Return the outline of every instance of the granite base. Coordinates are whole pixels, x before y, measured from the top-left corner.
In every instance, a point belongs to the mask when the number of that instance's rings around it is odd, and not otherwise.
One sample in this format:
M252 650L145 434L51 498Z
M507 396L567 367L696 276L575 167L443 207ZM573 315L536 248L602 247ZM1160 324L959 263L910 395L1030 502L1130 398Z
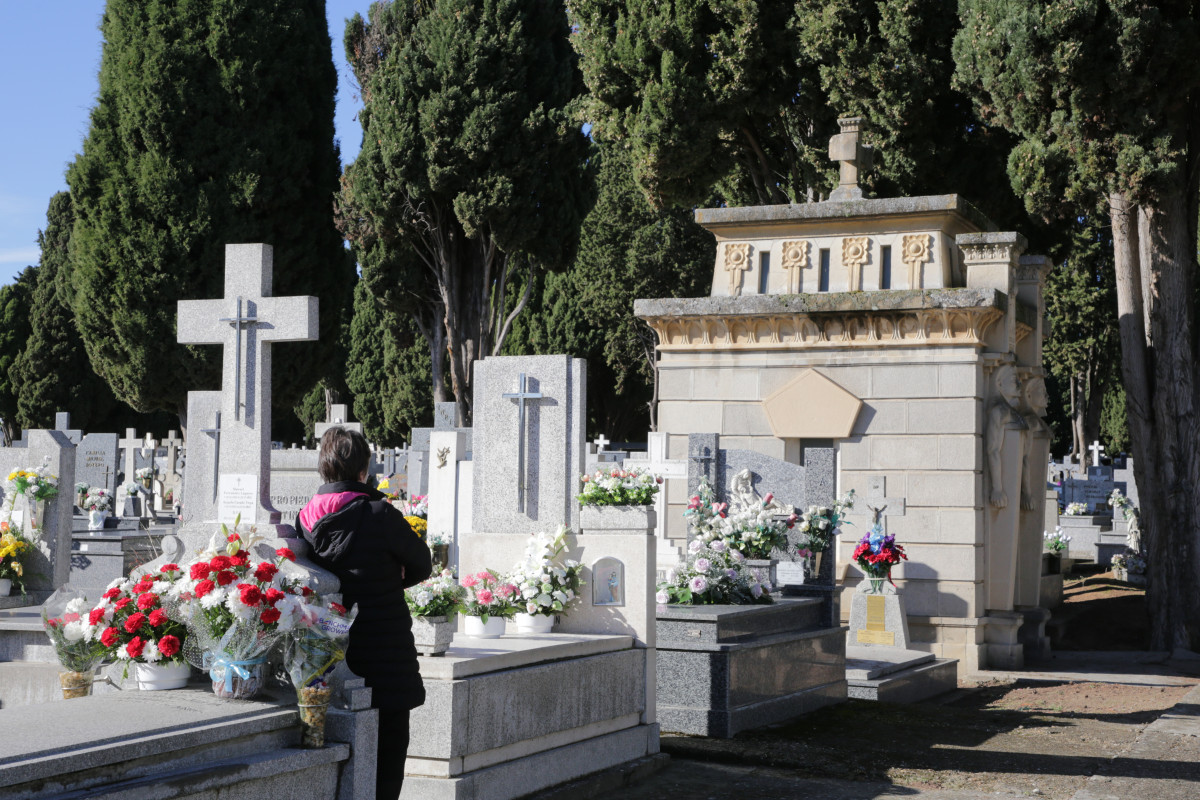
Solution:
M846 667L849 698L900 703L915 703L954 690L957 686L957 659L938 659L932 653L896 648L873 646L847 646Z
M509 800L658 752L658 726L645 718L647 657L654 651L636 645L632 635L551 634L506 636L495 640L475 640L458 634L444 656L419 659L427 702L413 711L402 800L414 798L437 800Z
M658 720L664 731L728 738L743 730L780 722L846 699L845 658L845 627L819 627L824 601L815 598L782 599L768 606L667 606L660 609L658 621Z

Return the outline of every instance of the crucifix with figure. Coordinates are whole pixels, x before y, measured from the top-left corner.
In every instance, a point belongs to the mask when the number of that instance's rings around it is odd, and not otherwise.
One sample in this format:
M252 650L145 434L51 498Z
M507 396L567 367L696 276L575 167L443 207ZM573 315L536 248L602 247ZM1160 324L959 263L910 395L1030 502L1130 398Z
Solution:
M871 512L873 524L879 524L882 530L886 533L886 522L883 518L889 516L905 516L906 510L906 500L902 497L886 497L886 478L879 476L867 478L867 490L863 499L864 504Z
M177 340L182 344L223 346L220 414L204 432L214 437L213 479L220 485L250 486L251 497L243 497L242 519L246 524L278 525L281 515L270 503L271 370L273 342L315 341L318 337L318 298L309 296L273 297L273 248L264 244L229 244L225 251L224 298L178 302ZM195 420L205 426L212 418ZM196 476L206 484L209 476Z
M527 384L527 377L525 373L519 373L519 386L517 392L503 393L502 398L516 400L518 405L518 512L525 512L526 496L528 491L525 460L526 452L526 401L531 400L538 400L544 398L541 392L529 391Z

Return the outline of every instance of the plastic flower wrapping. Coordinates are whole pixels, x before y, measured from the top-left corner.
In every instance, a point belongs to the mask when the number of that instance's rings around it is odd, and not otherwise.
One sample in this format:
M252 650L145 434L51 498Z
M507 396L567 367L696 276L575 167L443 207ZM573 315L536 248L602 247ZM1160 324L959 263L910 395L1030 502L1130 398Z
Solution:
M801 548L814 552L821 552L828 549L842 524L851 525L844 517L853 509L855 502L855 492L851 489L847 494L835 502L832 507L810 506L798 519L797 528L806 538Z
M1062 527L1058 526L1053 533L1044 531L1044 538L1047 550L1052 553L1059 554L1067 550L1071 537L1067 535Z
M877 580L889 578L892 566L908 558L902 546L896 543L894 535L885 534L881 525L875 524L860 540L853 553L852 557L868 577Z
M337 664L345 659L350 629L357 615L357 604L348 610L337 601L305 603L299 621L285 641L284 663L301 702L305 703L313 699L305 694L304 689L327 689L329 678Z
M458 607L459 611L465 615L478 617L485 625L491 616L510 617L518 610L515 604L517 596L517 587L491 570L486 569L462 577L459 582L465 591Z
M164 606L164 601L184 573L178 565L165 563L157 574L147 574L132 578L119 578L110 583L100 600L88 613L89 636L99 629L97 636L108 657L126 662L126 676L129 662L151 663L184 662L183 648L187 640L187 629L180 621L171 617Z
M420 583L405 590L406 602L413 617L450 617L457 613L458 607L465 595L465 589L456 580L451 569L443 569L440 573Z
M1074 502L1067 505L1065 509L1064 514L1068 516L1079 516L1086 515L1088 512L1087 504L1080 502Z
M772 550L787 547L787 531L792 528L798 518L795 514L781 516L777 508L772 505L773 495L769 494L753 507L731 510L727 503L716 502L714 489L705 478L701 478L697 494L690 498L684 517L689 519L693 527L693 537L706 544L721 540L730 548L749 558L768 558Z
M287 577L282 567L285 562L295 560L295 555L286 547L276 550L272 559L264 560L253 554L259 539L252 529L246 534L238 532L236 522L232 532L223 524L200 556L182 568L182 574L168 591L164 603L169 614L186 625L188 633L184 656L192 665L208 672L216 684L223 682L229 691L235 677L246 681L265 664L268 652L278 639L293 630L304 618L306 602L313 592L301 581Z
M20 530L6 521L0 521L0 579L9 579L25 594L25 582L27 575L26 561L36 546L25 537Z
M86 595L68 586L55 591L42 606L43 627L53 645L60 664L69 671L79 673L90 673L105 657L108 651L101 641L100 631L107 625L107 620L100 619L88 610L88 601Z
M563 613L578 600L580 588L583 584L581 579L582 565L576 561L563 558L567 545L567 537L571 531L562 524L554 534L536 533L530 537L523 561L515 565L508 580L516 586L518 611L532 615L552 616Z
M581 505L652 505L664 479L646 470L634 467L615 466L607 469L598 469L595 473L581 476L583 488L578 498Z
M657 604L734 604L738 605L770 603L772 599L766 587L757 581L745 566L745 555L719 538L706 542L694 538L688 546L688 553L683 564L667 571L664 582L658 584L656 598Z
M28 470L20 469L12 471L7 477L4 488L10 510L17 495L23 495L35 502L39 502L53 498L58 494L58 481L57 476L51 474L45 465Z
M157 467L152 466L135 470L135 475L138 480L144 480L156 478L158 474Z

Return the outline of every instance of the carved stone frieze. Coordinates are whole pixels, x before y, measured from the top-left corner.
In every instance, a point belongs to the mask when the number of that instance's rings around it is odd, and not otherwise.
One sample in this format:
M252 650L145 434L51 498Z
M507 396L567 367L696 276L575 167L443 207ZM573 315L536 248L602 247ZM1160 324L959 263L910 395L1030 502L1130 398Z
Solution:
M798 293L801 289L801 276L804 269L810 268L810 243L806 240L797 240L795 241L784 241L782 247L782 266L788 276L788 293Z
M661 351L763 349L787 349L932 345L983 345L988 328L1004 315L997 308L935 308L898 311L861 311L812 314L799 313L651 317L645 319L657 335Z
M857 291L861 289L861 273L862 265L867 261L870 250L870 238L865 237L847 237L842 239L842 263L849 273L849 291Z
M902 260L908 268L908 288L912 289L923 288L922 267L931 261L931 252L932 236L928 234L915 234L911 235L904 235L902 239Z
M987 244L960 244L965 264L988 262L1002 262L1011 261L1016 245L1005 243L991 243Z
M746 243L726 244L725 251L724 268L728 274L729 282L729 292L730 296L736 297L741 295L745 272L750 269L751 260L750 255L751 244Z

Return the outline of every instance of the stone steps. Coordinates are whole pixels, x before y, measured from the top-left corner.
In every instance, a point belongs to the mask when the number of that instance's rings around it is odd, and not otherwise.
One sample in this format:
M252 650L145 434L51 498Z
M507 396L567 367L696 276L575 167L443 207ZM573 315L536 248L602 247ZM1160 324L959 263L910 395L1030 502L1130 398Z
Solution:
M849 646L846 657L847 689L849 698L899 703L915 703L955 690L957 686L957 659L937 659L933 654L917 651L869 646Z

